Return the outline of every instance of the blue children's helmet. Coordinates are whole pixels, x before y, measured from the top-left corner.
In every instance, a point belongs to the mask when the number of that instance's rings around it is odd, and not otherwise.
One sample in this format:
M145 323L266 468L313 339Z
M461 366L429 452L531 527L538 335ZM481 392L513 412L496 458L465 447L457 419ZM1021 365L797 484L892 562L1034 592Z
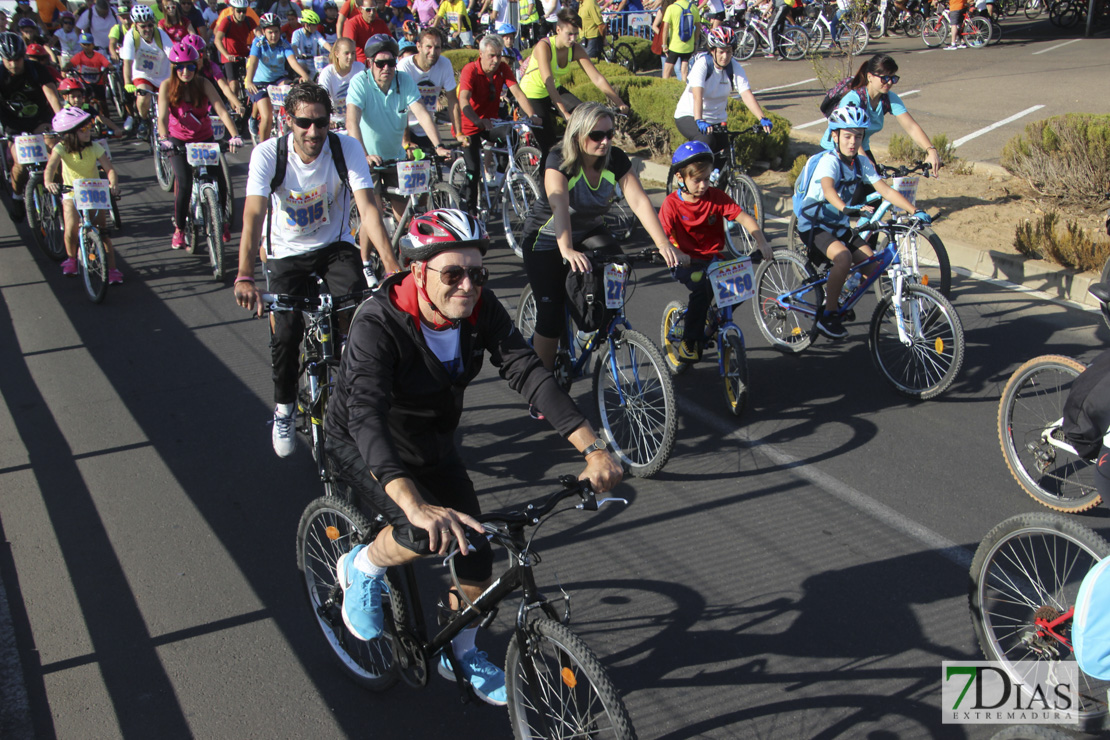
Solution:
M675 172L687 165L697 162L712 162L713 158L713 153L709 146L703 142L697 141L691 141L683 144L673 153L671 164L671 171Z
M495 32L499 35L510 35L516 33L516 29L512 24L508 23L501 23L496 26Z

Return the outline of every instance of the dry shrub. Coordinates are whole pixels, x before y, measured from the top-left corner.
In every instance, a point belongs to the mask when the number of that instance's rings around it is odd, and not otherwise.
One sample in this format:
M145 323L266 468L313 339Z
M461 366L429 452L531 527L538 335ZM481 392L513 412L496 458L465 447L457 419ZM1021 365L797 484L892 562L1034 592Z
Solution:
M1074 270L1100 272L1110 253L1110 241L1094 238L1074 220L1061 224L1059 215L1052 210L1036 221L1024 220L1016 229L1014 246L1022 255L1042 259L1047 259Z
M1035 191L1063 202L1095 207L1105 199L1105 194L1110 184L1110 115L1069 114L1033 122L1027 125L1025 133L1016 137L1006 144L1002 153L1001 164L1011 173L1027 181Z
M907 162L924 161L927 153L911 141L908 137L898 134L893 134L888 145L888 153L893 160ZM941 133L933 137L931 141L932 145L936 147L941 165L948 167L962 167L961 162L955 155L955 149L949 140L946 134Z
M790 187L793 188L805 165L809 158L808 156L803 154L798 156L794 161L788 175L789 179Z

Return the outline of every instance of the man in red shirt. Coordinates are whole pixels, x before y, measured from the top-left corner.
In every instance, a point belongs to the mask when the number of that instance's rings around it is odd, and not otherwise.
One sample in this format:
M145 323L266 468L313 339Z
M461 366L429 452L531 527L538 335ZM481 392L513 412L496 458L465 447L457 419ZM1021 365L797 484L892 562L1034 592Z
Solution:
M498 118L502 88L507 86L524 112L530 116L533 124L539 124L541 120L534 110L530 101L520 88L509 65L502 60L503 43L500 37L488 34L480 42L478 59L466 65L461 72L458 86L464 146L463 156L467 171L466 206L472 214L476 212L478 189L477 179L480 175L480 156L482 140L501 140L507 132L503 130L494 130L491 120Z
M220 53L224 73L233 94L238 97L240 81L244 74L247 59L257 23L247 15L247 0L231 0L231 13L217 21L215 28L215 46Z
M372 36L380 34L391 36L389 25L378 16L378 0L361 0L360 11L356 17L349 18L344 24L342 36L350 39L354 42L357 60L365 64L366 60L364 48L367 42Z

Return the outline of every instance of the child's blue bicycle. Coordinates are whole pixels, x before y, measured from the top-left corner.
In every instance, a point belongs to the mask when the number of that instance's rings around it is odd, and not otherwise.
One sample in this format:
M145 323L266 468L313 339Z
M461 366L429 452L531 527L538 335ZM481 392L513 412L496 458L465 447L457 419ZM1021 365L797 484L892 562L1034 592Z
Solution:
M899 252L900 231L920 231L924 225L910 216L900 216L891 222L873 222L852 231L852 238L862 233L881 231L888 237L885 246L870 258L852 267L840 298L838 314L843 320L854 320L854 307L870 287L889 273L892 289L879 300L870 323L869 344L874 364L898 393L920 400L935 398L950 387L963 364L965 345L963 327L953 306L939 291L918 282ZM773 259L760 265L756 272L756 300L752 303L759 330L774 348L796 354L809 346L816 335L817 311L824 306L824 287L828 279L827 264L819 269L790 249L776 251Z
M728 408L735 416L740 416L746 408L749 395L749 376L743 332L733 320L734 308L755 294L754 268L762 259L762 254L757 251L745 258L707 261L693 260L690 267L703 272L702 280L709 280L712 286L712 296L707 315L707 326L699 344L704 349L716 346L718 352L718 371L725 381L725 397ZM669 369L675 376L685 372L691 364L680 359L678 351L685 334L686 303L672 300L664 309L661 328L661 345Z
M105 249L99 230L93 220L98 211L111 211L111 198L109 181L105 179L78 179L73 182L72 190L74 203L81 217L81 222L78 228L79 246L77 261L87 295L92 302L99 303L103 301L107 293L109 268ZM63 191L69 191L69 187L63 187Z

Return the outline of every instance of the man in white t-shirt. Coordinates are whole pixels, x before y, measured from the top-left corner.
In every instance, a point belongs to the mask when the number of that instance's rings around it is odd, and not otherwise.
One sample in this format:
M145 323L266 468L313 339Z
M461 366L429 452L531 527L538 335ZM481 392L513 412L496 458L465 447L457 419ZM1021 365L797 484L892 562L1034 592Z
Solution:
M132 10L133 27L126 33L120 50L125 88L128 93L134 93L137 88L156 93L160 85L170 75L170 66L167 54L172 47L172 41L165 31L156 27L152 11L148 6L137 4ZM136 105L139 113L138 138L144 138L152 104L152 97L147 95L137 96Z
M734 93L759 120L765 132L770 132L772 123L765 115L751 90L747 77L741 65L733 59L734 32L728 26L720 26L707 32L706 39L711 51L696 56L692 62L687 79L687 86L680 98L674 114L676 127L686 139L705 142L715 152L721 152L727 144L727 135L710 130L716 125L727 123L727 103Z
M398 70L405 72L413 78L421 97L420 101L434 121L440 93L444 93L447 100L448 112L457 136L461 131L461 117L456 92L456 81L453 67L450 61L442 55L442 36L436 29L428 28L423 30L418 38L416 54L405 58L398 63ZM418 147L429 152L435 147L412 111L408 111L408 138Z
M109 34L111 30L119 21L114 11L110 8L108 0L97 0L93 5L84 9L78 17L76 23L77 30L90 33L93 37L95 46L106 53L109 46Z
M331 101L327 91L314 83L298 83L288 92L285 108L291 135L269 140L253 149L246 190L238 275L233 286L237 304L262 316L263 306L254 283L255 255L260 243L267 254L265 269L269 293L304 294L310 287L312 272L324 279L332 296L344 295L367 288L359 251L347 225L352 200L357 204L362 226L380 254L389 254L390 245L373 192L371 174L361 145L344 134L329 134ZM272 317L273 335L271 342L275 407L272 435L273 450L281 457L288 457L295 449L296 391L299 367L299 346L305 330L300 312L275 312ZM286 149L284 177L280 174L279 151ZM334 157L333 145L340 144L342 158ZM340 177L340 158L347 173L346 181ZM281 184L270 187L278 177ZM343 312L348 323L350 312Z

